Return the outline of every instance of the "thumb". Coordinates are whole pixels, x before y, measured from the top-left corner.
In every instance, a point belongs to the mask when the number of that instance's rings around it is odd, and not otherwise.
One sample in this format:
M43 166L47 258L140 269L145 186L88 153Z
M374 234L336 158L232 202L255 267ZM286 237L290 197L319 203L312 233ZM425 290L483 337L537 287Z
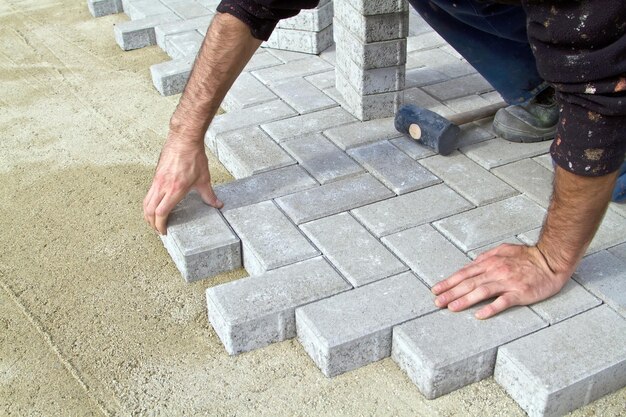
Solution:
M195 187L204 202L209 205L218 209L221 209L224 205L222 201L218 199L210 183L205 183L203 184L199 184Z

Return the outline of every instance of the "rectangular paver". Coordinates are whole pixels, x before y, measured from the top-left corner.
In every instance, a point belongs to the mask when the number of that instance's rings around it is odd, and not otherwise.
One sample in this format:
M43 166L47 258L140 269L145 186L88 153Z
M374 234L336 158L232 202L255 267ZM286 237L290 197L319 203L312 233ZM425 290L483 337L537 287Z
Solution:
M399 260L347 212L303 224L301 228L312 241L322 252L329 261L333 264L355 288L408 270Z
M624 244L617 245L612 247L608 249L608 251L617 257L622 259L622 260L626 261L626 243L622 243Z
M573 278L588 290L606 303L624 317L626 317L626 261L618 257L607 251L601 251L583 259L574 274Z
M333 141L336 145L345 150L375 142L399 137L401 134L395 129L393 116L388 118L372 120L364 122L356 122L332 128L324 131L323 134Z
M382 238L383 243L388 247L403 261L430 287L448 277L472 261L466 255L438 232L430 224L426 224L389 235Z
M550 141L531 143L517 143L498 138L477 143L461 148L461 151L486 169L490 169L524 159L534 157L548 152L551 144Z
M449 100L474 94L482 93L493 90L493 87L479 74L472 74L463 77L450 80L439 83L426 86L423 89L429 94L442 101Z
M349 53L340 47L337 51L336 55L337 65L357 92L364 95L374 94L400 90L404 88L405 78L405 65L399 65L364 69L361 67L350 58Z
M525 159L520 161L495 168L492 172L496 175L522 192L538 204L545 208L549 206L552 191L553 173L536 162L531 159Z
M409 137L404 136L390 140L392 144L415 160L423 159L424 158L435 155L434 150Z
M202 30L206 31L210 24L213 18L213 15L207 15L189 19L180 20L173 22L163 22L157 25L154 30L156 38L156 43L163 49L165 49L166 43L166 38L170 35L185 32L197 30L203 35L205 34Z
M494 375L496 380L519 405L532 417L554 417L561 416L623 387L626 383L626 321L606 306L601 306L499 348Z
M216 148L216 137L218 134L268 122L287 118L296 114L292 108L280 100L274 100L274 101L219 115L214 118L206 134L205 139L206 146L214 152Z
M320 253L302 234L276 206L271 200L232 210L225 213L226 219L242 241L244 266L250 275L257 275L284 266L308 259L319 255Z
M264 132L259 128L255 126L221 134L217 136L217 151L220 161L235 178L242 178L290 165L297 163L285 151Z
M182 93L188 81L195 59L191 57L187 57L155 64L150 67L153 84L163 97Z
M402 90L375 94L363 95L357 91L340 69L336 67L336 88L342 96L347 107L359 120L369 120L390 117L396 113L400 106L403 100L404 94Z
M220 273L230 271L241 267L241 254L240 241L223 218L219 211L205 204L196 193L191 193L173 210L169 217L168 222L167 234L162 236L162 240L172 259L187 282L214 276Z
M317 88L303 78L298 77L276 82L270 85L271 90L301 114L322 110L337 106L337 103Z
M310 56L295 61L291 61L286 64L258 70L253 72L258 79L267 84L278 81L294 77L300 77L330 70L333 68L328 62L316 56Z
M408 34L409 15L407 11L368 16L363 15L353 7L353 5L348 0L338 0L334 2L334 8L335 18L341 21L347 29L364 43L376 42L397 39L406 38Z
M123 12L122 4L121 0L88 0L87 2L89 10L94 17L99 17Z
M323 258L319 257L268 272L264 274L241 279L207 289L206 294L209 320L229 354L233 355L248 351L291 338L296 337L295 308L350 289L349 285L339 275Z
M510 186L470 159L460 153L456 152L448 156L437 155L421 160L420 163L444 180L446 184L477 206L484 205L516 195L518 192Z
M502 345L546 326L546 324L527 307L516 307L487 320L478 320L473 316L477 308L456 313L445 309L398 326L393 329L392 358L417 386L427 399L433 399L493 375L498 347Z
M275 100L278 98L270 89L248 72L242 72L226 95L221 105L224 110L228 112L245 108Z
M352 149L347 153L360 163L372 174L398 195L424 188L441 182L441 180L409 156L387 141L383 141Z
M570 279L559 293L545 300L530 306L530 308L547 322L552 325L595 307L602 303L595 297L572 279Z
M224 204L222 211L228 211L228 210L253 204L318 186L317 182L307 174L303 168L297 165L294 165L255 175L229 183L219 185L214 188L217 195Z
M391 191L369 174L363 174L358 176L333 182L319 187L282 197L276 200L278 204L296 224L299 224L335 214L388 198L393 195Z
M331 142L319 133L316 133L292 139L282 143L283 148L295 158L301 166L307 170L316 180L322 184L350 177L364 172L363 168Z
M325 375L331 377L360 367L387 357L391 354L392 327L435 310L432 293L412 274L408 272L388 278L312 304L296 310L296 321L298 337L305 350Z
M541 225L546 212L544 209L524 196L517 196L484 206L435 222L434 226L459 247L466 252L513 235L530 230Z
M196 31L189 31L168 36L165 43L166 45L164 50L172 59L176 59L186 57L195 57L200 49L204 38Z
M380 237L462 212L474 206L444 184L440 184L360 208L352 211L356 218L378 237Z
M156 44L155 26L162 24L179 20L179 18L174 13L170 12L162 14L148 17L143 19L118 23L114 27L114 33L117 44L125 51L137 49Z
M261 125L262 129L266 131L271 137L279 143L287 139L311 133L320 132L329 128L353 122L357 120L342 108L336 107L291 118L287 120L281 120L274 122Z

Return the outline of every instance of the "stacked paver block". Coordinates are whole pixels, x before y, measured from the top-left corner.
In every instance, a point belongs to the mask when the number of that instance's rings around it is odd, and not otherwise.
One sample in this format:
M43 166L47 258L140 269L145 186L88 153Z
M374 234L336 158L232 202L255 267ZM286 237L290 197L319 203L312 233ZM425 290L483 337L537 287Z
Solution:
M401 103L405 83L406 39L408 32L408 4L406 0L360 1L335 0L335 16L334 20L336 51L336 87L343 97L345 102L352 113L361 120L367 120L388 117L394 115Z
M313 9L303 10L295 17L280 21L271 36L265 44L265 46L282 50L293 51L317 55L333 44L333 2L329 0L321 0L318 6Z
M99 17L123 12L123 6L121 0L87 0L89 10L94 17Z

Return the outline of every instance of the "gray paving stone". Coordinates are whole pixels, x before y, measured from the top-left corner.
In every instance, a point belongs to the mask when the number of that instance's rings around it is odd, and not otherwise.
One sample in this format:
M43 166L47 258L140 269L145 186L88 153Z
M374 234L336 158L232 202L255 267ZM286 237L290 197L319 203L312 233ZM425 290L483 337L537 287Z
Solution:
M570 279L560 292L548 299L530 306L531 309L540 316L543 320L552 325L581 313L597 306L602 302L584 289L581 285Z
M246 127L287 118L296 114L292 108L280 100L275 100L270 102L265 103L243 109L222 114L215 117L207 131L205 138L205 143L210 150L215 152L216 148L216 137L221 133L240 129Z
M417 160L430 156L435 155L435 152L430 148L421 144L420 142L408 137L400 137L389 141L398 148L414 159Z
M220 161L235 178L242 178L294 164L295 162L287 153L259 128L255 126L221 134L217 136L217 148Z
M335 77L334 70L328 71L322 73L306 76L305 79L310 83L319 89L324 90L331 87L334 87L335 83Z
M340 20L335 19L333 27L335 42L339 50L360 67L365 70L375 68L389 67L403 65L406 63L406 39L404 38L387 41L364 43L347 29Z
M265 85L248 72L242 72L226 95L221 105L225 111L230 112L246 108L268 102L279 98Z
M459 113L470 111L488 106L492 104L480 95L476 94L473 94L444 101L443 104L452 109L456 112Z
M323 5L321 4L315 9L302 10L297 16L279 21L277 28L290 29L295 29L313 32L318 32L326 28L332 24L333 18L333 7L332 2L328 2Z
M435 111L434 109L436 109L442 106L442 103L440 102L421 90L420 88L407 88L404 94L404 103L416 105L416 106L426 108Z
M582 285L589 291L602 300L621 315L626 317L626 261L618 257L607 251L601 251L583 259L573 276L576 281Z
M396 138L402 135L395 129L393 116L388 118L379 119L363 122L356 122L333 128L323 131L324 135L334 142L340 148L345 150L379 141Z
M214 187L215 192L224 204L222 211L225 212L229 210L253 204L318 186L317 182L310 177L303 168L297 165L294 165L274 170Z
M301 77L327 71L333 68L328 62L316 56L308 56L307 58L291 61L285 64L253 71L253 74L261 81L267 84L278 81L280 81L295 77ZM275 54L275 51L269 51L274 54Z
M122 22L114 25L114 33L117 44L125 51L137 49L156 44L155 27L162 24L175 21L180 19L174 13L170 12L159 15L151 16L143 19L132 21Z
M408 29L409 17L408 12L402 12L369 16L364 16L351 5L349 1L345 0L334 0L334 10L335 18L343 23L345 27L349 30L364 43L376 42L397 39L406 38L408 34Z
M411 68L422 67L426 65L433 70L437 71L451 78L455 78L465 76L476 72L474 68L465 61L460 60L439 48L432 49L408 53L407 58L407 68ZM452 88L461 88L457 86L452 86Z
M407 48L408 52L414 52L429 49L437 48L446 44L446 42L439 34L434 31L430 31L428 32L413 36L410 36L407 40Z
M546 211L535 203L523 196L517 196L484 206L435 222L434 226L457 246L465 252L534 228L542 224Z
M455 313L445 309L395 327L393 331L392 358L408 375L426 398L433 399L493 375L498 347L504 344L543 328L547 325L527 307L516 307L487 320L478 320L473 316L477 308Z
M471 123L460 126L461 130L461 135L459 139L458 148L460 149L478 143L491 139L495 138L495 134L490 131L485 129L476 123Z
M295 308L350 289L349 285L339 275L323 258L319 257L267 272L267 273L238 280L207 289L206 294L209 320L229 354L233 355L263 347L275 342L282 341L296 336Z
M532 417L553 417L560 416L621 388L626 384L626 321L607 307L601 306L499 348L494 375L496 380L519 405Z
M538 204L545 208L549 206L551 195L552 195L553 173L531 159L524 159L520 161L495 168L491 171L499 177L516 188Z
M89 0L87 1L89 12L95 17L99 17L123 12L122 4L121 0Z
M332 377L382 359L391 355L392 333L393 326L434 311L433 296L423 284L411 273L403 273L300 308L296 310L296 322L298 338L304 349L326 376Z
M363 172L362 167L349 157L346 153L342 151L320 134L316 133L289 140L282 143L283 148L295 158L301 166L309 172L319 183L324 184L334 181L354 176Z
M624 243L610 248L607 250L615 256L622 259L622 260L626 261L626 243Z
M267 132L274 140L280 143L287 139L307 134L320 132L333 127L356 121L355 118L343 109L337 107L303 115L285 120L280 120L275 122L262 124L261 128Z
M377 1L363 0L357 0L351 2L356 11L365 16L402 12L408 12L408 2L405 0L381 0Z
M191 193L173 210L169 217L167 235L160 236L164 245L179 270L186 281L190 282L214 276L220 273L230 271L241 267L241 246L240 241L222 217L219 211L203 203L197 194Z
M382 238L383 243L395 253L401 260L407 264L416 275L430 287L451 275L472 261L430 225L426 224L420 226L389 235Z
M300 227L311 240L322 252L325 256L354 287L359 287L402 272L408 269L387 249L348 213L343 213L304 224Z
M499 138L494 139L484 141L462 148L461 151L473 160L485 168L490 169L524 159L534 157L548 152L552 141L537 142L535 143L520 143L512 142Z
M266 51L262 50L258 50L252 57L244 69L244 72L257 70L284 64L281 60L274 55Z
M336 87L342 96L347 109L359 119L364 121L394 116L403 101L403 91L390 92L384 93L366 95L364 96L355 90L339 69L336 69Z
M419 68L407 68L405 76L405 88L420 87L441 82L446 80L449 78L441 73L437 71L431 69L427 67L423 67Z
M136 20L143 19L147 17L158 15L165 13L170 13L171 9L161 3L150 0L134 0L136 1L129 2L127 7L124 10L131 20Z
M470 203L444 184L440 184L360 208L352 211L356 218L378 237L387 235L462 212L473 207Z
M172 22L163 22L157 25L154 29L157 44L164 50L166 46L166 38L170 35L196 30L203 35L206 35L206 30L212 21L213 15L207 15L194 18L191 19L179 20Z
M191 57L188 57L179 59L155 64L150 67L153 84L163 97L182 93L188 81L193 65L195 58Z
M274 49L267 49L267 52L273 55L279 59L284 63L290 63L294 61L306 59L311 59L312 57L308 54L303 53L299 52L289 51Z
M444 180L446 184L477 206L484 205L516 195L518 192L507 184L459 152L454 152L453 154L446 156L437 155L421 160L420 163Z
M409 156L387 141L383 141L368 145L349 150L347 153L364 166L368 171L389 188L397 194L403 194L433 185L441 182L441 180Z
M620 204L611 202L609 206L609 210L619 215L623 218L626 218L626 204L622 203Z
M381 68L382 67L368 69L364 69L352 60L344 48L339 47L336 54L337 64L337 68L344 74L346 78L355 90L362 95L367 95L402 90L405 83L405 65L400 65Z
M167 2L167 6L182 19L189 19L197 17L202 16L213 14L213 12L203 6L199 3L194 1L174 1L170 2Z
M337 106L337 103L317 88L303 78L293 78L276 82L270 85L272 91L297 111L301 114L309 113L326 109Z
M276 206L272 201L265 201L260 203L232 210L225 213L226 219L242 241L244 266L250 275L257 275L284 266L318 256L320 252L315 248Z
M493 88L480 74L472 74L463 77L423 87L425 91L432 95L439 100L449 100L473 94L477 94L493 90Z
M200 49L204 38L196 31L190 31L177 34L169 35L166 39L165 45L166 43L165 51L172 59L176 59L186 57L195 57Z
M275 201L295 223L299 224L335 214L388 198L394 194L369 174L363 174L358 176L333 182L322 186L279 198Z
M334 100L336 102L342 107L346 109L347 109L351 108L346 104L345 100L339 91L334 86L324 90L324 93ZM333 72L333 77L334 75L334 70Z
M330 26L318 32L301 30L276 28L269 39L264 44L265 47L275 48L285 50L317 55L322 51L329 47L333 42L333 27Z

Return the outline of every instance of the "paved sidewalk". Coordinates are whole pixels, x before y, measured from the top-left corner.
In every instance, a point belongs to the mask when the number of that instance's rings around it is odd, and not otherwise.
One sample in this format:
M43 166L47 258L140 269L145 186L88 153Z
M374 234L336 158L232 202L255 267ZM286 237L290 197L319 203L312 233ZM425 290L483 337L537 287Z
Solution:
M395 131L392 118L359 121L336 88L336 53L333 46L318 56L272 49L259 49L224 101L225 114L216 117L206 135L206 145L238 180L215 188L226 205L221 212L206 206L192 193L174 211L164 243L186 280L195 281L244 266L251 277L207 289L208 319L231 355L295 337L325 375L334 376L390 356L428 398L436 398L491 375L530 416L558 416L626 385L626 207L612 204L575 277L558 296L532 306L516 308L487 321L476 321L469 312L453 314L435 309L429 288L485 250L503 242L534 244L550 197L553 170L548 151L550 143L513 144L495 136L487 119L464 126L460 149L448 157L439 156ZM407 47L404 101L448 115L500 101L498 94L457 54L415 14L411 12ZM152 67L153 81L163 95L180 92L217 1L125 1L124 9L133 21L116 27L116 39L125 50L157 42L174 60Z

